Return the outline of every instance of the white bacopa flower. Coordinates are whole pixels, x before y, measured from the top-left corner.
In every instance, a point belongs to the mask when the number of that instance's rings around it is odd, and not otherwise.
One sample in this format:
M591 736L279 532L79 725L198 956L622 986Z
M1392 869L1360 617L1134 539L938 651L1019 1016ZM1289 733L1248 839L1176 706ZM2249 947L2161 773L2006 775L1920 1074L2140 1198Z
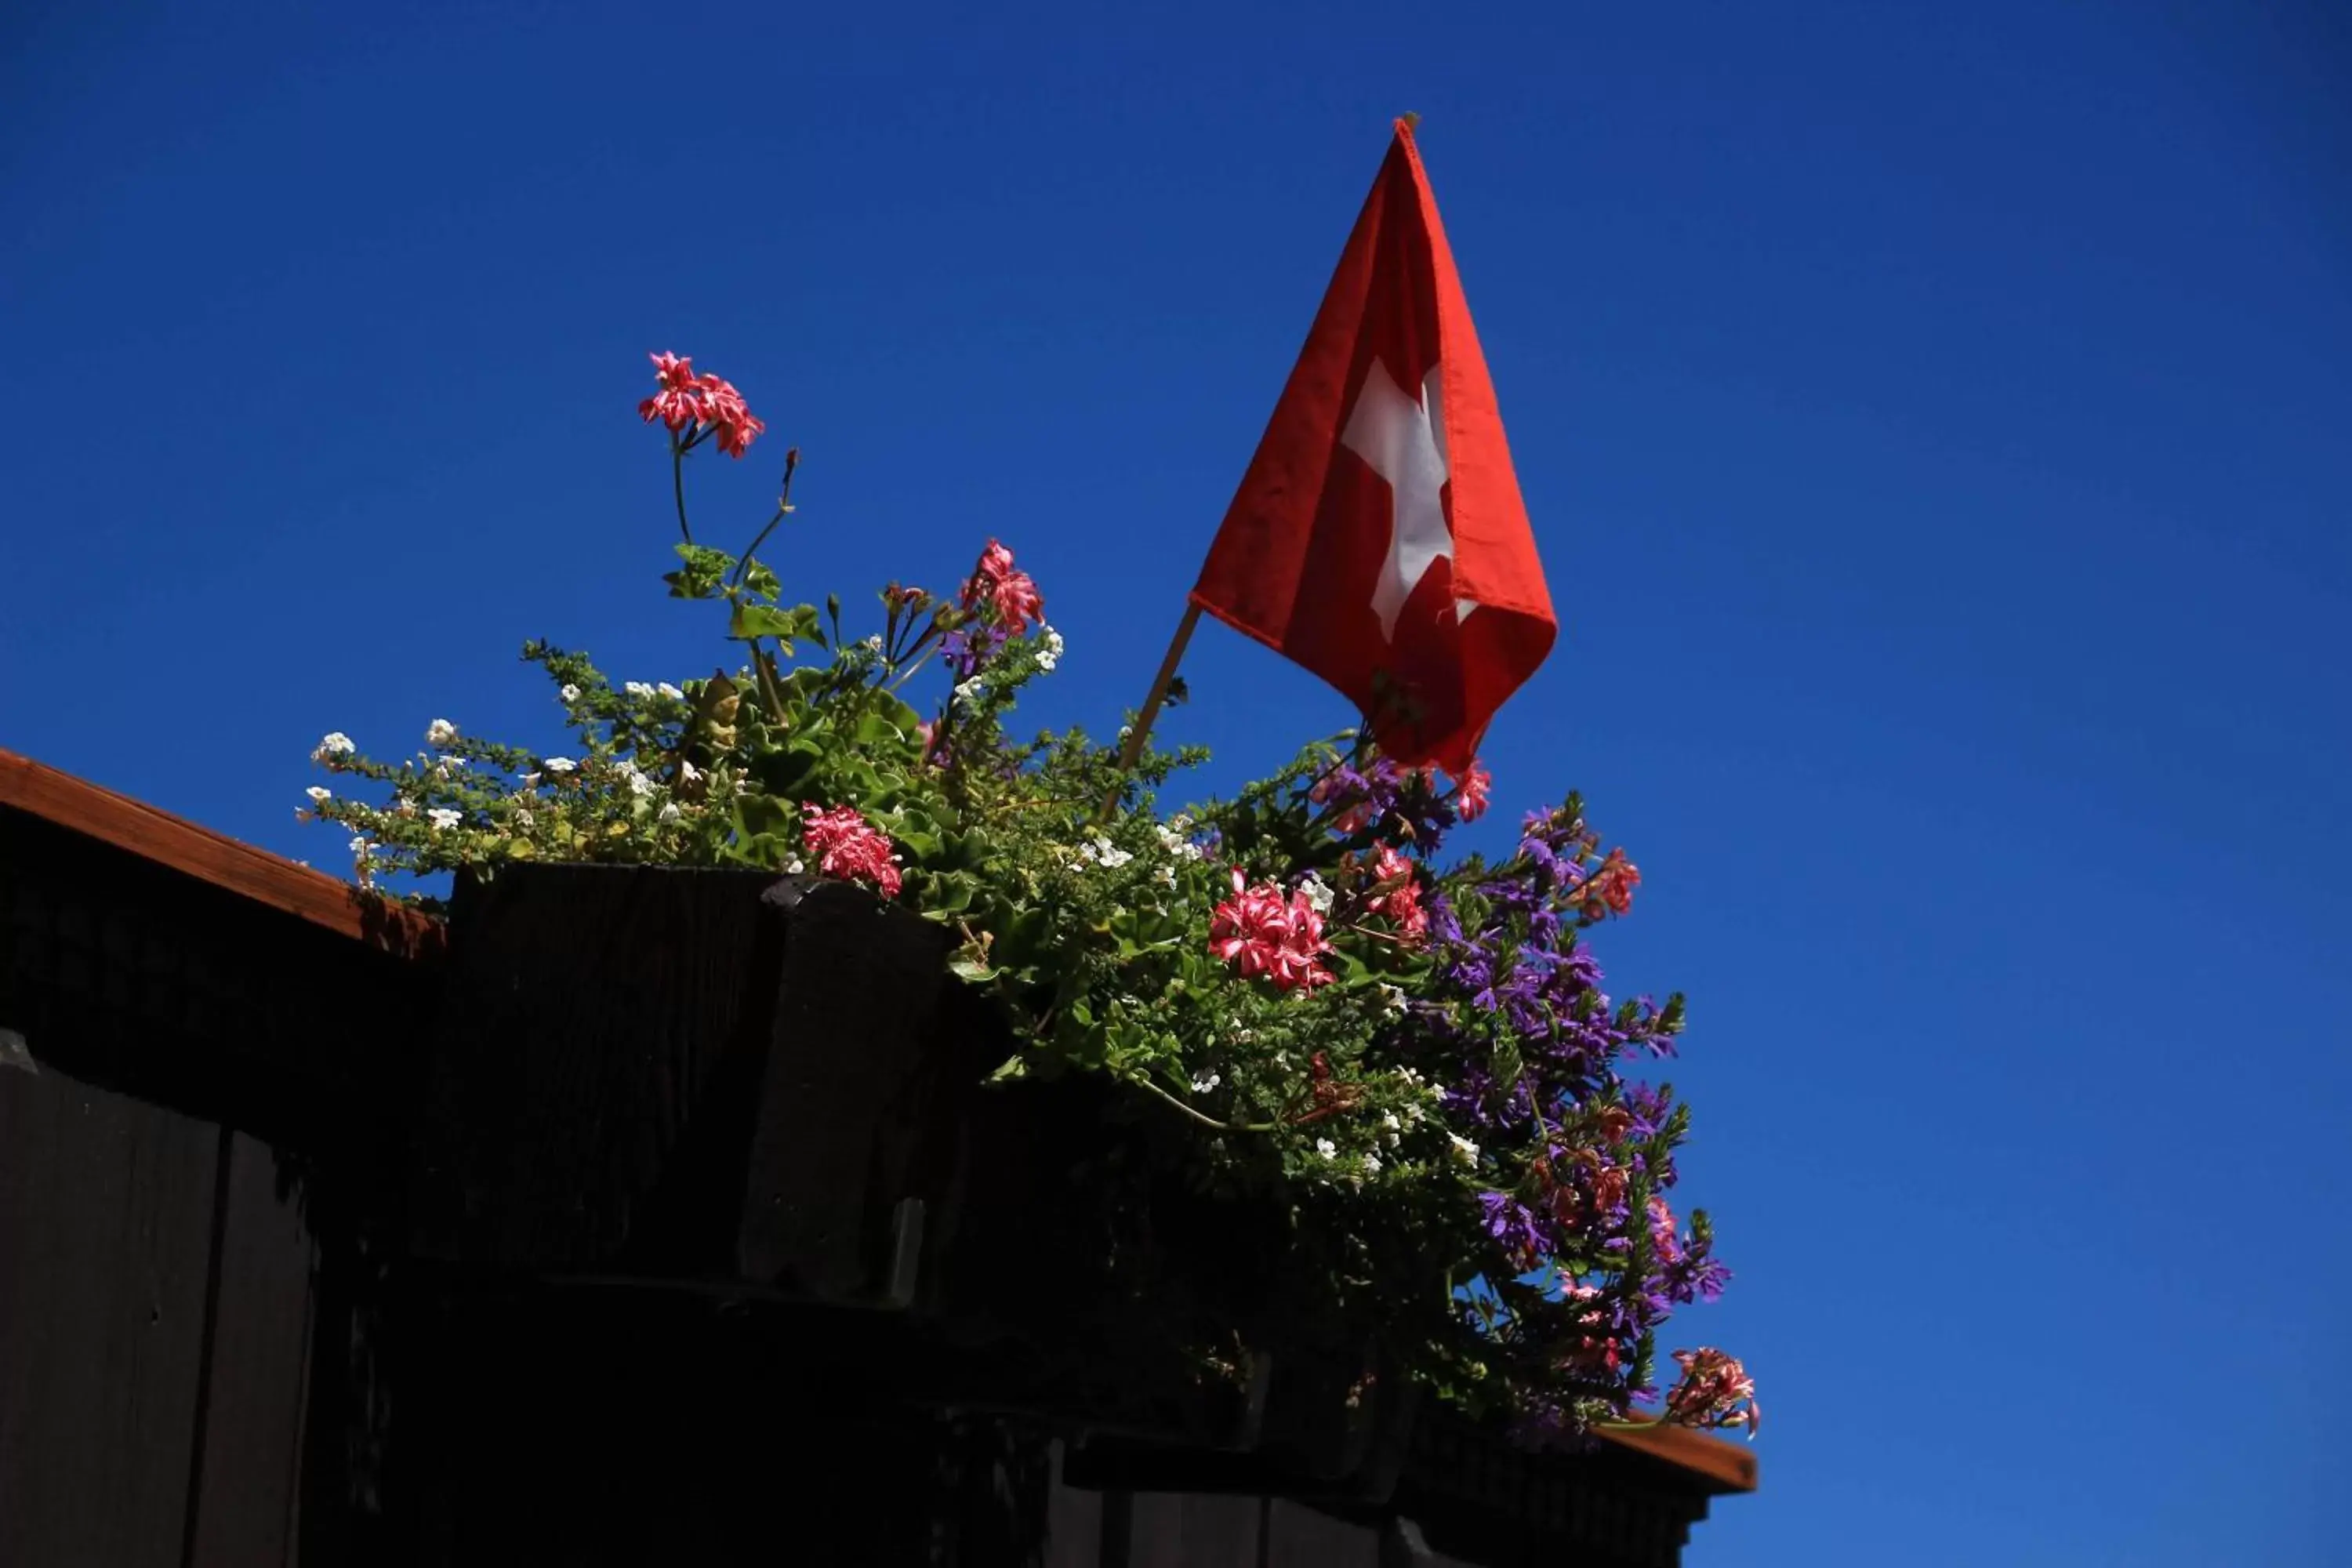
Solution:
M1402 988L1389 983L1381 983L1379 988L1386 1010L1392 1014L1402 1014L1406 1010L1407 994Z
M559 775L567 774L574 771L576 765L571 759L557 756L543 759L542 766L546 772Z
M1318 1153L1327 1159L1336 1158L1338 1152L1336 1144L1328 1138L1318 1139L1315 1145Z
M1195 1077L1192 1081L1192 1087L1195 1091L1201 1093L1207 1093L1217 1088L1222 1081L1221 1074L1212 1071L1204 1075Z
M540 772L529 772L519 775L519 781L525 790L536 789L541 781L542 775Z
M308 798L315 804L323 803L331 798L331 792L324 787L313 785L309 787L305 792Z
M582 695L580 687L567 682L559 689L559 697L564 703L569 704L576 702Z
M679 805L675 801L665 803L657 813L657 820L666 824L675 823L682 818L683 813Z
M631 697L645 699L649 699L655 695L653 687L647 683L632 680L625 683L624 689L625 694Z
M967 704L971 703L980 691L982 685L980 678L976 676L957 684L953 689L953 696L958 702Z
M663 698L674 700L684 700L685 695L681 689L671 683L666 681L657 684L655 689L656 693Z
M1449 1131L1447 1135L1453 1146L1453 1152L1458 1162L1466 1166L1475 1166L1480 1156L1479 1146L1468 1140Z
M789 860L784 867L784 870L787 875L802 875L804 869L804 864L802 859L795 858Z
M372 847L370 840L363 837L354 837L350 842L348 847L351 853L363 858L369 855Z
M863 645L870 653L880 654L884 647L884 640L878 633L864 638Z
M1400 1131L1402 1124L1400 1119L1393 1110L1383 1112L1382 1126L1391 1132Z
M436 747L446 747L455 743L458 738L459 732L456 725L446 719L435 719L428 726L425 736L428 745Z
M436 808L425 813L430 823L436 830L447 830L456 828L463 819L463 814L458 810L448 808Z
M515 826L526 830L530 829L534 825L535 819L533 814L529 809L518 809L513 812L511 819Z
M1087 858L1106 868L1116 869L1127 864L1134 858L1133 854L1116 846L1107 835L1099 834L1081 847L1081 852Z
M1328 914L1335 898L1334 890L1310 871L1299 884L1299 890L1304 893L1311 909L1318 914Z
M1362 1166L1366 1175L1377 1175L1382 1168L1381 1161L1376 1153L1368 1152L1361 1156Z
M312 760L331 764L332 761L353 754L355 745L349 736L339 731L326 734L312 753Z
M701 778L702 773L689 760L679 759L680 779L683 783L691 784Z
M634 798L642 798L651 794L655 787L654 782L637 767L634 762L625 760L616 766Z
M1161 885L1172 889L1176 884L1176 877L1173 868L1163 865L1155 869L1155 879Z
M1065 649L1065 641L1061 634L1049 625L1042 627L1042 637L1045 654L1058 660Z
M1155 824L1155 832L1164 851L1179 860L1197 860L1202 858L1205 852L1186 835L1190 820L1181 816L1165 824Z

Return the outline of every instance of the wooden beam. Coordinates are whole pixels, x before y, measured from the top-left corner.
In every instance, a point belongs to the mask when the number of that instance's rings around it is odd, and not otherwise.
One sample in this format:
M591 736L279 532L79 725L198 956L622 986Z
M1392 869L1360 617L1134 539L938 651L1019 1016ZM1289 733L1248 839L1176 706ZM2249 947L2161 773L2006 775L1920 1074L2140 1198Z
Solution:
M313 870L6 750L0 748L0 807L22 811L255 901L377 947L416 956L438 954L445 941L441 922L407 908L366 894L333 876Z
M1596 1435L1611 1442L1708 1478L1732 1491L1751 1492L1759 1486L1759 1464L1755 1454L1750 1447L1678 1426L1656 1425L1633 1427L1599 1427Z

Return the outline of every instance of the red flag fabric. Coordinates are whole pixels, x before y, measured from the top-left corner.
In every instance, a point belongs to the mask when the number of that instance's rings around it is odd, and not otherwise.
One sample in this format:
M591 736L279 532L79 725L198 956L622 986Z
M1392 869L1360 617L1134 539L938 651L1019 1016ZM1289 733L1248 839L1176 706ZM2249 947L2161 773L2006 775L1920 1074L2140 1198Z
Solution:
M1485 361L1409 122L1399 121L1390 151L1348 242L1304 348L1191 595L1193 604L1319 675L1359 705L1383 752L1408 765L1435 761L1455 773L1466 768L1493 714L1547 657L1558 629Z

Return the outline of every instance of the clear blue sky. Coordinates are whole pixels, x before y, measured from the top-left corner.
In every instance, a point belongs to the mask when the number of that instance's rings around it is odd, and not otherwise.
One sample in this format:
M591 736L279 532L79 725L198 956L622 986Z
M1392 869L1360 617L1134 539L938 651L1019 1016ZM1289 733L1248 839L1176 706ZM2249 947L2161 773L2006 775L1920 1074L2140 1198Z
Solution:
M2333 1404L2347 1384L2352 870L2344 816L2352 756L2352 30L2321 4L1500 7L906 9L465 7L11 6L0 26L0 311L16 371L0 388L0 742L281 851L341 866L341 837L291 821L321 731L396 752L431 720L550 743L555 707L513 655L529 634L594 648L618 678L676 678L722 657L702 616L657 597L672 532L660 439L634 423L650 349L673 348L738 381L774 430L740 468L702 465L705 518L753 520L787 441L807 451L786 580L855 597L893 575L943 585L996 532L1035 571L1071 650L1040 717L1108 726L1139 696L1300 339L1398 111L1414 108L1566 625L1559 651L1498 723L1488 755L1511 813L1578 786L1647 873L1635 920L1604 935L1619 986L1692 993L1684 1087L1700 1109L1686 1190L1716 1209L1738 1280L1687 1331L1745 1352L1765 1387L1764 1492L1719 1506L1692 1563L2316 1564L2349 1453ZM1314 681L1213 626L1171 733L1213 743L1224 785L1344 716Z

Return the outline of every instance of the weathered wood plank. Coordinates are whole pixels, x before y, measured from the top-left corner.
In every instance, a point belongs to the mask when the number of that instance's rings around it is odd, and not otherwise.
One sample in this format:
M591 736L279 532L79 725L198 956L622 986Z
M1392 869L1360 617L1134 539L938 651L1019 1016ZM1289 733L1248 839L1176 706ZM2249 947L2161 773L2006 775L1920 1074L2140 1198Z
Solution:
M1226 1564L1256 1565L1259 1562L1266 1503L1260 1498L1242 1496L1147 1492L1131 1494L1127 1509L1129 1534L1124 1543L1105 1541L1105 1568L1119 1563L1125 1568L1213 1568ZM1112 1552L1124 1544L1124 1559L1115 1559Z
M1379 1568L1479 1568L1476 1564L1437 1552L1430 1546L1418 1522L1398 1516L1390 1518L1379 1536Z
M185 1544L221 1132L215 1126L80 1084L52 1069L39 1075L0 1069L0 1512L11 1563L177 1568Z
M280 1192L277 1162L268 1146L238 1134L230 1158L218 1268L219 1281L191 1563L198 1568L258 1568L291 1561L304 1443L315 1248L294 1194Z
M1263 1562L1265 1568L1380 1568L1380 1535L1373 1528L1343 1521L1286 1500L1274 1500L1267 1510Z
M887 1276L886 1224L898 1200L916 1185L915 1165L935 1157L925 1134L953 1121L925 1111L970 1082L969 1062L936 1031L950 940L941 927L878 904L862 890L839 882L812 885L793 906L759 1115L748 1162L749 1183L738 1247L738 1272L751 1280L787 1280L820 1299L840 1300L875 1292Z
M741 1163L755 1106L782 934L758 898L768 879L755 873L615 868L522 868L487 885L461 884L453 920L451 1016L465 1020L463 1037L438 1040L432 1092L418 1152L416 1247L426 1256L528 1267L614 1267L634 1244L645 1272L717 1272L731 1253L743 1187Z
M1045 1554L1043 1568L1102 1568L1102 1542L1105 1521L1102 1492L1072 1486L1063 1477L1067 1445L1058 1441L1054 1444L1053 1475L1047 1510Z
M436 1058L415 1164L414 1246L426 1258L534 1268L775 1287L828 1301L881 1302L891 1290L898 1201L920 1196L935 1208L954 1171L959 1107L982 1067L968 1014L941 1007L949 937L937 926L843 882L796 883L756 872L599 867L526 867L460 889L453 919L449 1030L428 1044ZM918 1233L908 1225L903 1262L916 1257Z

